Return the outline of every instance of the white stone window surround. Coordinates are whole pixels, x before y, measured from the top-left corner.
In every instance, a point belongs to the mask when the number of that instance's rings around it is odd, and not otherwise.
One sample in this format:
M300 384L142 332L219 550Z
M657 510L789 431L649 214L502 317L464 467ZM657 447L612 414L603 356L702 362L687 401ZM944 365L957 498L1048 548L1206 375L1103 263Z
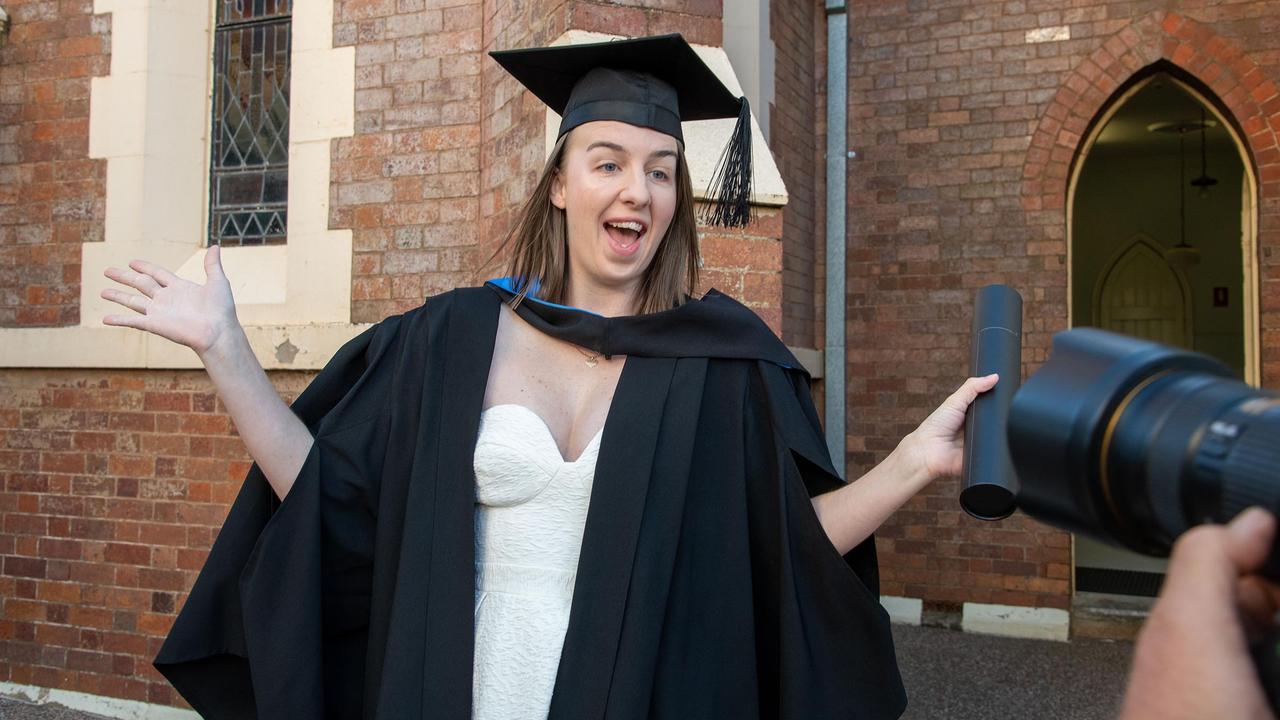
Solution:
M734 0L723 4L723 42L725 51L737 70L746 95L751 102L753 114L757 116L765 141L770 140L770 112L775 100L774 84L776 57L776 47L771 37L770 18L770 0Z
M131 312L99 296L103 288L123 287L101 274L109 266L125 268L132 258L148 259L192 281L202 282L208 215L214 2L150 0L94 0L94 13L112 15L111 74L91 79L89 157L107 159L104 241L82 245L80 325L69 328L0 328L0 367L199 368L202 364L191 350L144 331L102 325L103 315ZM295 1L292 15L288 211L288 244L223 248L222 259L237 305L237 313L258 359L266 369L316 369L324 366L339 346L367 326L350 324L352 231L328 229L331 139L354 134L354 47L332 48L332 1Z

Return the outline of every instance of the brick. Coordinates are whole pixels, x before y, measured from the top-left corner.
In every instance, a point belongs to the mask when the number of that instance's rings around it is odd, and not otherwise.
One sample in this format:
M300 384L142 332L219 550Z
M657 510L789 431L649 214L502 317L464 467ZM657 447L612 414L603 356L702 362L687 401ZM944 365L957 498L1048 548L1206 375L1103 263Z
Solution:
M165 392L146 392L143 396L143 410L154 412L159 411L186 412L191 411L191 395L187 393Z
M578 2L571 3L570 22L578 29L634 37L647 34L648 17L643 9L618 7L608 3Z
M19 577L44 578L47 565L45 560L27 557L13 556L4 556L3 561L3 575Z

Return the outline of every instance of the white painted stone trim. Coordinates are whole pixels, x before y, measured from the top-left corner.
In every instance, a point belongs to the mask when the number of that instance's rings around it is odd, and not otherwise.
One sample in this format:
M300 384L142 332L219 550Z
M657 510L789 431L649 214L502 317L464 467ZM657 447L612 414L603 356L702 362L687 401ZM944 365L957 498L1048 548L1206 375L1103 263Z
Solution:
M9 682L0 682L0 696L41 705L56 703L71 709L123 720L199 720L200 716L193 711L161 705L64 690L46 688Z
M766 142L770 140L770 112L775 100L776 47L771 37L770 14L770 0L734 0L723 5L722 20L723 46L735 69L744 89L744 93L750 100L753 113L758 120Z
M916 626L922 625L923 605L922 599L894 596L882 596L879 600L888 613L892 623Z
M682 123L682 130L694 194L697 199L705 199L705 191L711 181L715 168L736 122L735 118ZM788 199L787 191L754 112L752 118L753 204L769 206L784 206ZM745 93L723 48L692 44L694 50L730 91L739 96ZM624 37L580 30L568 30L550 45L566 45L605 41ZM547 108L543 157L548 156L556 140L561 118L553 111Z
M812 380L819 380L823 378L825 373L824 362L824 356L821 351L813 348L792 346L787 346L788 348L809 374Z
M1070 613L1064 610L1049 608L1032 608L1016 606L965 602L963 608L962 629L967 632L1024 638L1063 641L1069 640Z
M188 348L148 333L108 327L78 327L49 329L7 329L1 337L7 346L0 348L0 367L64 368L203 369L203 365L196 354ZM265 370L315 370L323 368L341 346L371 325L365 324L333 323L304 325L248 326L245 330L252 350Z
M175 271L180 277L202 283L207 222L213 4L158 0L95 0L93 12L112 14L111 74L91 80L89 156L107 159L104 241L82 245L80 326L69 328L0 328L0 367L190 367L191 351L129 328L110 328L101 323L103 315L130 311L100 297L101 289L121 286L102 275L107 266L126 267L129 259L144 258ZM295 338L319 344L297 346L305 365L285 364L277 367L316 368L315 358L331 356L337 338L354 336L360 329L350 324L352 242L350 229L329 230L330 140L354 134L354 47L332 48L333 2L295 3L292 25L289 214L288 245L223 248L222 258L241 320L253 341L266 342L284 328ZM275 346L253 346L258 357L277 357ZM256 325L277 330L254 333Z

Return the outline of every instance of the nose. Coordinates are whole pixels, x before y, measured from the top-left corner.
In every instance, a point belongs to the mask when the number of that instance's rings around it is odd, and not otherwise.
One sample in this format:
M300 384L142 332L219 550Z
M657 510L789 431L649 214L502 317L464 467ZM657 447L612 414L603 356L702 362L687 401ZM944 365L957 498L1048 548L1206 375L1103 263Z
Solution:
M651 199L646 170L642 166L626 174L626 179L620 194L620 199L629 205L637 207L645 207Z

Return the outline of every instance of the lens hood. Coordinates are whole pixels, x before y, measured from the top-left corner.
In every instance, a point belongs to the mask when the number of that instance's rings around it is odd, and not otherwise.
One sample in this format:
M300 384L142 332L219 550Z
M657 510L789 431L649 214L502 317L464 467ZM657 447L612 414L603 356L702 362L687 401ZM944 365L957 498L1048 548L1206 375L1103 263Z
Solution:
M1024 383L1010 406L1007 429L1011 457L1020 482L1018 504L1021 509L1045 521L1077 532L1126 540L1125 524L1108 508L1101 464L1104 439L1126 404L1143 385L1169 371L1186 371L1231 377L1230 369L1210 357L1094 328L1077 328L1055 335L1050 360Z

